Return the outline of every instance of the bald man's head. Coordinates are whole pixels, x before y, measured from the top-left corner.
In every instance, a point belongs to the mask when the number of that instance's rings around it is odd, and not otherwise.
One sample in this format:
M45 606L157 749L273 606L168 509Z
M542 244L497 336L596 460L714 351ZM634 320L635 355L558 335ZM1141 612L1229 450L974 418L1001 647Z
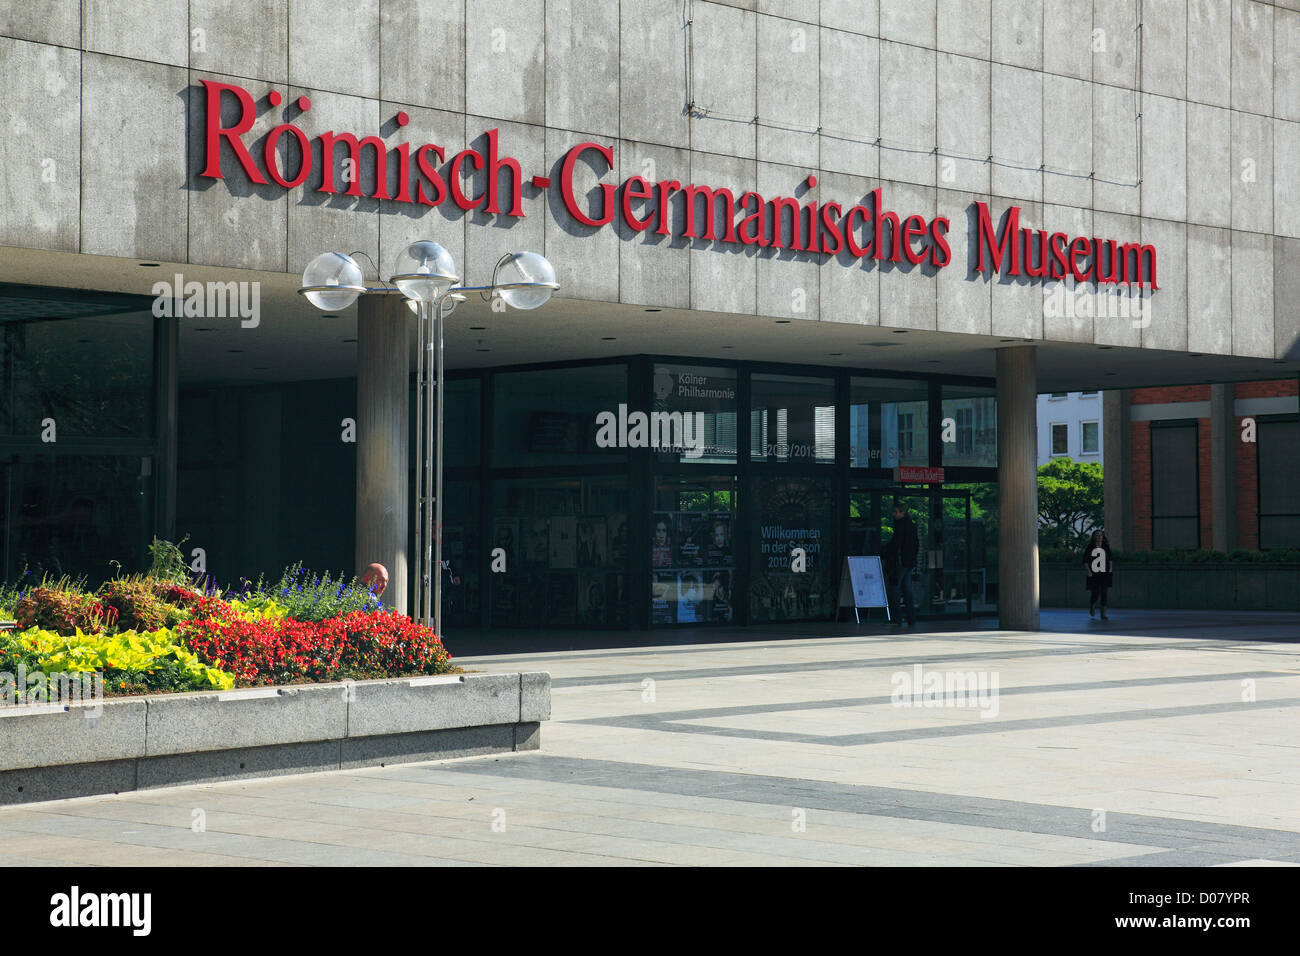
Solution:
M382 595L388 584L388 571L382 564L372 563L365 568L360 578L361 583L372 590L377 597Z

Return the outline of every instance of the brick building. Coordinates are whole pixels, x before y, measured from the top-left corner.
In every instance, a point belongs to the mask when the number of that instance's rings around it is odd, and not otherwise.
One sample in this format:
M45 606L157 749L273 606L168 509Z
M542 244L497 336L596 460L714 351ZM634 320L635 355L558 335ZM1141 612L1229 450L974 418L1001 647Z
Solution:
M1300 548L1300 403L1296 378L1267 381L1146 388L1106 393L1105 407L1108 455L1106 482L1106 523L1113 544L1125 550L1208 548L1214 550Z

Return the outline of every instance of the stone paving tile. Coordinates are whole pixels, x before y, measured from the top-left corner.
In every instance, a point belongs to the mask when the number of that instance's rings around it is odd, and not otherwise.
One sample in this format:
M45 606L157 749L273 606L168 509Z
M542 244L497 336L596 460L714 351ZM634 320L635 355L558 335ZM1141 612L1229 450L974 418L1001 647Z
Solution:
M542 729L545 752L204 785L0 809L0 861L14 864L156 862L180 865L523 865L1234 865L1285 865L1300 861L1300 771L1293 725L1300 698L1300 648L1293 619L1280 615L1132 615L1099 627L1049 612L1050 633L1022 634L979 629L928 634L860 636L847 626L803 642L744 632L713 644L457 658L477 670L546 669L554 675L553 720ZM892 707L893 676L919 662L926 670L995 671L999 678L998 717L981 719L976 708ZM1107 812L1107 832L1092 833L1093 810ZM206 812L206 833L189 830L195 808ZM1242 680L1255 681L1256 702L1241 702ZM492 831L492 810L505 810L506 832ZM804 833L790 828L796 807L808 814ZM655 700L642 700L642 678L655 678Z

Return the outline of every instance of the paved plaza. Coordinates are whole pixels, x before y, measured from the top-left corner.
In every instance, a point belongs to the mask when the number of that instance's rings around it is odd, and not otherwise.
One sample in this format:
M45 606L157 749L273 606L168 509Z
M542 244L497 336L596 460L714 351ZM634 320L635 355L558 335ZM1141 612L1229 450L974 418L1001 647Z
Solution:
M481 671L548 670L553 674L553 718L543 726L541 752L204 785L0 808L0 861L31 865L464 865L1248 865L1300 863L1300 624L1293 615L1115 611L1110 622L1092 622L1077 612L1045 612L1039 633L1006 632L964 622L937 632L898 632L842 624L668 635L664 646L601 648L599 634L574 649L457 657L464 668ZM571 647L578 639L556 636L554 646Z

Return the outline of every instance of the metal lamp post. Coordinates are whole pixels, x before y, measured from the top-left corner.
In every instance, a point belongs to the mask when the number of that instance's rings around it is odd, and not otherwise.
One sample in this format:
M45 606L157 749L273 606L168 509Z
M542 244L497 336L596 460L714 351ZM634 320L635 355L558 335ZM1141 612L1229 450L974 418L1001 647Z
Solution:
M348 307L362 294L402 294L417 318L417 458L421 463L414 546L415 616L441 636L441 571L442 567L444 319L469 292L485 293L517 309L534 310L547 302L558 286L553 266L542 255L527 252L508 254L496 262L490 286L460 286L452 256L439 244L422 239L400 250L388 283L375 287L366 285L363 272L351 255L324 252L307 266L299 292L321 311L336 312Z

